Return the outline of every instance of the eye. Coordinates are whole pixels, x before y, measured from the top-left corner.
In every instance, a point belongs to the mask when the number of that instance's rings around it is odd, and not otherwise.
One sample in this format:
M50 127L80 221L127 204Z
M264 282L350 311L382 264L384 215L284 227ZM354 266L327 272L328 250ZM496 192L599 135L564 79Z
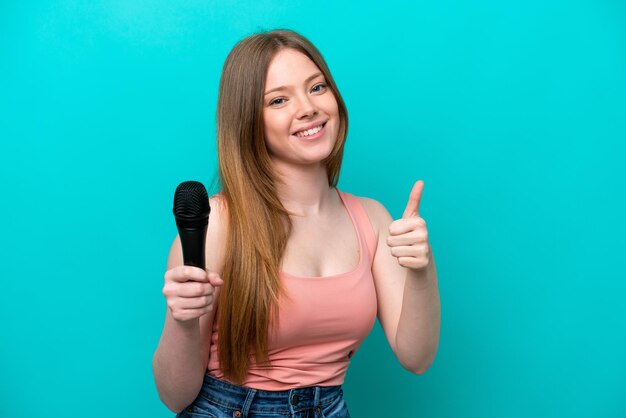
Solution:
M285 103L285 99L283 98L278 98L271 100L269 103L270 106L277 106L281 105Z
M313 92L321 92L326 90L327 89L327 85L324 83L320 83L316 85L310 90Z

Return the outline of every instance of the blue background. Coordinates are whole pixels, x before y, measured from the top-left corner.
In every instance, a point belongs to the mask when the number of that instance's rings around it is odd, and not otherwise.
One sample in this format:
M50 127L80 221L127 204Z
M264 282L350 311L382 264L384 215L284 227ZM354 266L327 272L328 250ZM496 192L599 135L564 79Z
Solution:
M165 304L161 291L168 249L176 231L171 211L173 192L179 182L193 178L210 185L215 178L215 109L220 71L226 55L239 39L259 30L287 27L308 36L324 54L349 108L350 126L340 189L380 200L396 218L401 216L414 180L425 180L421 215L426 219L438 267L442 304L441 344L434 364L423 377L405 372L393 356L378 325L355 356L344 387L353 417L626 417L626 313L624 192L626 123L626 2L614 0L380 2L300 1L15 1L0 1L0 220L2 228L0 279L0 415L8 417L165 417L173 415L158 400L150 364L163 324Z

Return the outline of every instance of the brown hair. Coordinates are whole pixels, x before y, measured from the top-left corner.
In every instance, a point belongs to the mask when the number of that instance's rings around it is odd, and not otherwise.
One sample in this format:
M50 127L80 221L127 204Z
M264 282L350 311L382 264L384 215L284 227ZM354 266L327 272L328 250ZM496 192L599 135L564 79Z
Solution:
M263 98L267 70L272 59L278 51L284 48L292 48L308 56L321 71L338 104L339 120L338 138L330 154L323 162L327 171L329 185L333 187L338 183L348 123L347 110L328 68L321 54L306 38L290 30L275 30L250 36L237 43L225 61L221 77L217 110L217 136L220 191L225 199L229 221L228 241L223 272L224 283L221 288L217 310L219 329L218 347L220 366L226 378L241 384L250 365L250 352L254 351L256 362L260 365L268 363L267 347L269 331L277 324L277 307L279 296L283 291L279 279L280 264L292 226L288 213L279 199L275 185L279 180L273 168L265 142L263 120Z

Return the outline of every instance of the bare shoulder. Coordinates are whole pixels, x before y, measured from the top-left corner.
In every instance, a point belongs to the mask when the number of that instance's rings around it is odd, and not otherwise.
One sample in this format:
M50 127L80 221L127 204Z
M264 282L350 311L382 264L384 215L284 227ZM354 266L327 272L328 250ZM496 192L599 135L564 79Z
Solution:
M370 220L374 229L378 233L383 228L387 228L390 223L392 219L388 211L383 204L376 200L371 198L366 197L356 196L363 206Z
M221 275L224 265L229 220L227 203L225 197L219 193L210 197L209 203L211 208L207 233L206 248L207 268Z

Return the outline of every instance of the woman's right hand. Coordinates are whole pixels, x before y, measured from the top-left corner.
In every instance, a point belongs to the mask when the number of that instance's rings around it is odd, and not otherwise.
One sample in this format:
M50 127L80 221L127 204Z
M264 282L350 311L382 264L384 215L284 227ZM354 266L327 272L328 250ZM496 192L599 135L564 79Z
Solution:
M196 319L208 313L213 309L214 295L216 288L223 284L223 281L217 273L210 271L206 271L197 267L183 265L174 267L166 272L164 278L165 283L162 292L166 299L168 307L174 319L181 322L184 322Z

